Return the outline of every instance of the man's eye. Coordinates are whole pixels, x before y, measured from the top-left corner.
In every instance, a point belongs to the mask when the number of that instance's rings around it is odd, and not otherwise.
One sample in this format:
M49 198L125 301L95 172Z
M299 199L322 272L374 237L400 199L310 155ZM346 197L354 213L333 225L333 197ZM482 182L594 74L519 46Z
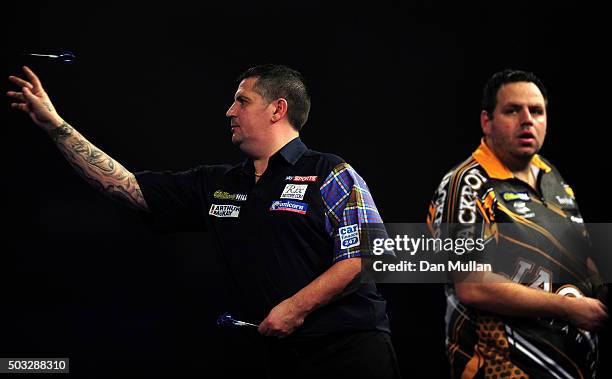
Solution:
M532 109L531 112L532 114L541 115L544 113L543 109L537 108L536 109Z

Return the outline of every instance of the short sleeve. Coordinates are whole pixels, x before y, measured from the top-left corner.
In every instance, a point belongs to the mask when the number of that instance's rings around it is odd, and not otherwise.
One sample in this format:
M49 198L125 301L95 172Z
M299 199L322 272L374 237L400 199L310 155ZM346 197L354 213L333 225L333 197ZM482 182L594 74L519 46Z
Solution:
M321 194L326 211L326 230L334 239L334 263L345 259L364 256L371 253L372 241L376 238L385 238L386 234L381 217L366 183L350 165L343 162L334 167L321 186Z

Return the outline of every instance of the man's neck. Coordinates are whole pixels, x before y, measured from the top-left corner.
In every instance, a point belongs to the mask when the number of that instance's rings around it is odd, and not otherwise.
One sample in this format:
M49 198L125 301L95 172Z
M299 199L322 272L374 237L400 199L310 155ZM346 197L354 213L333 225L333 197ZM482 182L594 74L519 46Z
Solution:
M537 190L537 179L531 167L531 165L530 165L524 170L522 170L517 172L513 171L514 176L518 179L528 184L535 190Z
M528 184L535 190L537 190L537 180L532 170L532 161L533 157L525 157L524 159L520 159L510 156L506 156L500 153L493 142L485 138L485 141L488 146L498 159L513 173L514 177Z
M516 178L530 185L535 190L537 181L532 168L532 157L528 160L513 160L509 159L505 161L503 159L502 161L508 168L513 174Z
M293 130L286 133L278 134L272 138L270 142L266 147L266 149L256 156L252 156L253 161L255 170L256 182L261 177L266 170L268 166L269 159L291 141L299 136L299 132Z
M270 158L266 158L264 159L254 159L253 161L255 173L255 180L257 183L261 177L266 170L268 165L269 159Z

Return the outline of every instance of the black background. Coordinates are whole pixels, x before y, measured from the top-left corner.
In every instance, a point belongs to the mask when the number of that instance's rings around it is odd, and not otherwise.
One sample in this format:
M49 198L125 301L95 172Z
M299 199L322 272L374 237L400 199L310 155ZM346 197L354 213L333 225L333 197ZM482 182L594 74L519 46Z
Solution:
M124 3L36 4L2 5L2 75L21 74L20 66L27 63L38 73L61 115L96 145L132 171L188 168L197 164L234 162L243 158L230 142L229 122L224 115L236 89L235 77L248 67L266 62L286 64L301 71L310 82L313 102L310 118L301 137L313 149L337 153L351 163L368 182L385 222L422 222L433 191L448 168L467 157L479 142L480 89L493 72L509 67L535 71L549 87L549 133L542 154L556 164L577 194L586 221L610 222L607 183L609 110L609 27L600 10L574 4L541 6L516 1L503 7L447 8L436 2L413 2L401 5L381 0L361 7L347 4L331 6L323 2L273 3L232 1L206 6L179 1L132 4ZM261 354L242 331L216 327L216 316L232 307L227 279L220 269L205 234L152 235L141 223L138 215L104 198L80 179L46 137L26 116L10 110L8 98L1 109L3 178L2 269L0 343L0 357L70 357L73 377L217 377L261 377ZM405 377L447 378L448 369L444 352L443 322L445 302L441 285L381 285L388 299L396 350ZM75 65L65 65L21 55L28 52L55 52L69 49L78 56ZM612 377L610 337L604 333L601 377ZM1 90L14 89L5 78Z

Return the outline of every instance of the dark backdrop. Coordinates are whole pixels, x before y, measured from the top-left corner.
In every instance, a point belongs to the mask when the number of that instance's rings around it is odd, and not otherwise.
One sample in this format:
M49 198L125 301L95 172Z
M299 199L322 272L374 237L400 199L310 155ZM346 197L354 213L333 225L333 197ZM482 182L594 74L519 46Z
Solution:
M2 77L18 73L25 62L38 72L61 115L95 144L131 170L183 169L202 163L235 162L242 156L231 144L226 112L236 88L235 77L246 68L264 62L282 63L298 69L310 80L313 100L312 112L301 138L313 149L337 153L351 163L368 182L385 222L422 222L430 196L444 173L471 152L479 142L480 88L492 72L509 67L534 71L544 80L550 92L549 133L542 154L556 164L576 192L587 221L610 222L607 196L609 91L608 26L598 10L576 6L535 7L527 3L510 3L505 7L445 8L435 2L414 2L403 6L381 0L364 7L329 5L319 2L288 4L233 1L215 5L196 5L178 1L132 5L127 2L112 5L100 3L2 5ZM70 357L73 377L163 376L170 377L260 377L261 355L246 334L214 326L217 315L232 308L228 281L220 270L205 234L153 235L142 226L138 215L115 204L89 188L66 163L47 138L24 115L10 111L7 99L2 108L3 217L2 230L2 303L0 357ZM441 285L382 285L387 297L398 357L405 377L444 378L448 371L444 351L443 320L445 303ZM27 52L53 52L65 49L77 54L76 64L64 65L20 55ZM610 338L604 334L602 377L612 377ZM13 89L5 78L1 90Z

